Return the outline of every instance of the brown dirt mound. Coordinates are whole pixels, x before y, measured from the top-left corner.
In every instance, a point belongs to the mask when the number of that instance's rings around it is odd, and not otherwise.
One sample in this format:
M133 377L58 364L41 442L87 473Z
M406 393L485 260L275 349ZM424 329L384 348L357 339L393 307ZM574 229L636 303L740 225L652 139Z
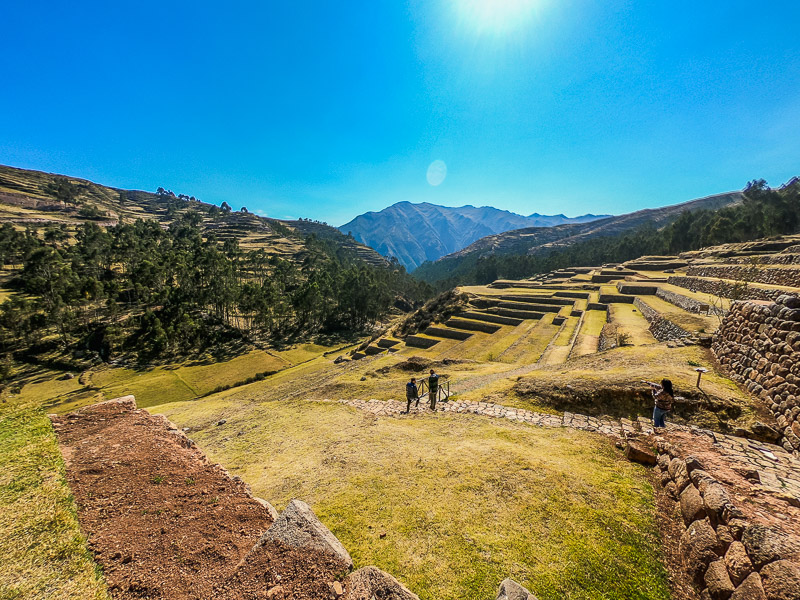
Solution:
M153 416L142 410L133 410L133 402L108 402L53 420L67 467L67 479L76 499L80 524L98 563L102 566L110 591L115 599L166 598L173 600L195 599L318 598L330 596L328 585L343 573L328 558L310 552L271 544L236 568L272 522L266 508L251 496L245 483L228 475L219 465L210 464L201 451L163 417Z

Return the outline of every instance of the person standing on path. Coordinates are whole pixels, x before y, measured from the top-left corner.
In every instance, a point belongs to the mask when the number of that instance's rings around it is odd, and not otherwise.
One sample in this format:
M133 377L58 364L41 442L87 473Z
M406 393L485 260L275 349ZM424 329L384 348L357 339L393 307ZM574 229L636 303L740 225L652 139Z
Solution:
M430 406L431 410L435 410L438 395L439 381L439 377L432 368L430 371L430 375L428 379L429 394Z
M666 428L665 417L668 412L672 410L674 399L674 393L672 383L669 379L663 379L660 385L652 382L646 382L650 385L655 404L653 414L653 420L654 428Z
M416 384L416 380L413 376L410 381L406 384L406 388L407 406L406 414L409 414L412 401L416 400L416 406L418 409L420 399L418 393L418 389Z

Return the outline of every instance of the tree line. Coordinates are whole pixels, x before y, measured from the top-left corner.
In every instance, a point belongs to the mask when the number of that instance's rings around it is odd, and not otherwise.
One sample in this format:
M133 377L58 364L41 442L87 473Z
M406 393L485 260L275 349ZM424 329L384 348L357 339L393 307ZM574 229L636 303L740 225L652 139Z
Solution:
M620 235L595 238L545 253L529 254L468 254L458 261L444 260L422 265L414 272L414 276L435 286L438 291L460 285L487 284L497 279L520 279L570 266L595 266L611 262L622 262L646 255L670 255L714 245L748 241L760 238L800 232L800 181L796 177L780 189L769 188L764 180L751 181L745 189L743 203L716 210L686 211L671 223L659 229L650 224Z
M73 234L64 227L50 227L41 234L33 229L19 231L7 224L0 228L0 264L11 265L13 276L5 285L18 292L0 306L0 352L24 355L55 348L95 351L104 361L125 354L149 360L199 353L218 344L310 338L316 335L363 331L388 313L399 296L412 303L426 299L431 293L430 287L411 278L396 261L383 266L371 266L358 259L352 251L312 235L306 239L301 261L288 260L259 249L243 251L236 240L201 235L201 215L189 209L166 228L151 219L104 228L87 221Z

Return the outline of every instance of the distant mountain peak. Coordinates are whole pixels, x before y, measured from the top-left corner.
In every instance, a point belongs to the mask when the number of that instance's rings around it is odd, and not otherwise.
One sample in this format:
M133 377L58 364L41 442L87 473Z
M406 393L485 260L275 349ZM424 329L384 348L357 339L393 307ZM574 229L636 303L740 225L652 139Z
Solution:
M562 214L551 216L535 213L527 217L510 211L489 206L466 205L459 207L447 207L426 202L416 203L400 201L380 211L371 211L359 216L338 228L344 232L351 232L356 240L373 248L385 256L394 256L410 271L426 261L431 261L460 250L483 237L515 229L530 227L548 227L570 223L583 223L601 218L593 215L568 218Z

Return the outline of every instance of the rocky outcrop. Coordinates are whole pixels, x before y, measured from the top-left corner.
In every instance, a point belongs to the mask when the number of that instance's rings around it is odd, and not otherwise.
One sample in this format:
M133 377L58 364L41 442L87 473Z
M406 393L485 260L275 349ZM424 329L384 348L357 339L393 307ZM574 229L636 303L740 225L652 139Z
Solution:
M774 303L735 302L715 337L712 350L721 364L729 370L733 379L743 385L748 391L764 400L775 416L783 440L782 445L788 450L800 450L800 299L793 296L783 295Z

